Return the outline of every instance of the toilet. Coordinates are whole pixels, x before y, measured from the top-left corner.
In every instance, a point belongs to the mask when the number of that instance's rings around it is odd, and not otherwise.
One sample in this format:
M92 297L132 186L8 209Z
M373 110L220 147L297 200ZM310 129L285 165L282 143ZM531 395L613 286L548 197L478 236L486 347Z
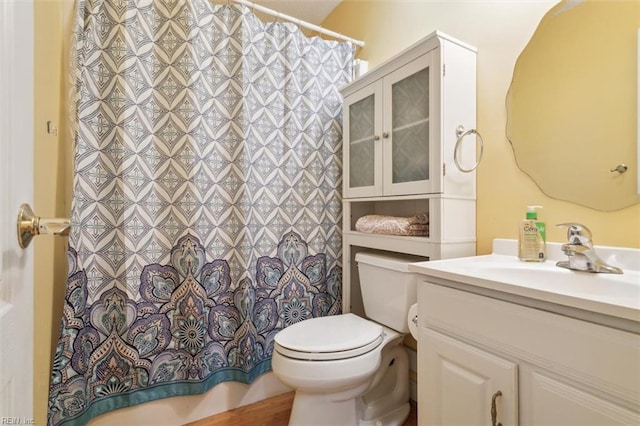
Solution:
M289 326L276 334L271 369L281 381L296 390L289 422L290 426L402 425L409 413L409 370L408 355L402 343L403 338L409 331L407 317L410 306L417 301L416 276L408 270L409 263L418 261L417 257L360 252L356 256L366 319L350 313L309 319Z

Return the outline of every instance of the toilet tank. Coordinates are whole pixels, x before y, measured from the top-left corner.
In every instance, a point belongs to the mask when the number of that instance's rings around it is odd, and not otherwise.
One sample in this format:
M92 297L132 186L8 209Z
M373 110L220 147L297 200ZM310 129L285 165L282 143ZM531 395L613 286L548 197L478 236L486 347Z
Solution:
M417 302L417 275L408 269L408 264L427 260L416 256L397 254L390 255L367 252L358 252L355 258L357 264L365 313L368 318L381 324L403 333L408 333L407 317L410 306Z

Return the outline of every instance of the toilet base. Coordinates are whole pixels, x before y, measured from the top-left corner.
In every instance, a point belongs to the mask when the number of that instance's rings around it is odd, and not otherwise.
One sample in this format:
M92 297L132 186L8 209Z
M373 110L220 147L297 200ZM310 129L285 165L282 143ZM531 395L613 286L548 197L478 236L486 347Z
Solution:
M409 371L408 354L402 344L402 335L397 335L386 343L382 350L380 367L373 378L360 386L340 392L326 394L296 390L291 414L288 426L401 426L409 415L410 410L409 397Z
M409 363L407 351L402 344L402 339L397 339L383 349L381 364L387 367L381 367L368 390L358 401L359 407L359 416L358 426L401 426L407 418L410 412L409 395Z
M315 394L311 394L299 391L296 391L288 426L353 426L358 424L357 420L356 399L352 397L344 400L330 400L329 395Z
M409 416L411 407L409 403L406 403L393 410L375 419L369 420L363 420L361 418L357 424L359 426L399 426L403 425L406 420Z
M325 395L311 394L306 394L302 392L296 392L288 426L295 426L377 426L401 426L410 415L410 406L408 402L393 408L378 417L371 419L363 419L357 408L358 404L362 402L361 398L354 398L341 401L330 401Z

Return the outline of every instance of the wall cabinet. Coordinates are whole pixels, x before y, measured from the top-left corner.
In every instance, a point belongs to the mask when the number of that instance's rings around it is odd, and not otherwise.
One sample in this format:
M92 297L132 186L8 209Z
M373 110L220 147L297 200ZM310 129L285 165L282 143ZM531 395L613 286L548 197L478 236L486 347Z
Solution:
M640 335L613 328L454 288L455 282L445 286L426 282L419 286L418 416L420 425L541 425L640 425Z
M475 195L475 174L465 174L456 169L453 158L457 127L475 128L476 76L476 53L474 49L437 31L341 90L344 100L343 194L345 198L424 194ZM475 144L470 138L459 152L461 161L471 165L475 160Z
M436 52L431 51L345 98L345 138L344 165L345 169L344 194L346 198L370 196L416 194L440 192L439 146L432 130L433 123L437 123L437 104L433 95L438 84L439 76L434 67Z
M354 260L357 250L372 249L410 254L430 259L475 255L475 172L465 173L456 168L454 157L458 127L474 130L476 122L476 53L475 48L436 31L340 90L344 98L343 133L343 256L344 310L359 313L359 285ZM360 233L355 230L355 223L360 217L370 214L408 216L427 212L429 216L429 235L419 237L404 237ZM476 162L476 140L471 136L463 140L458 151L458 161L467 168Z

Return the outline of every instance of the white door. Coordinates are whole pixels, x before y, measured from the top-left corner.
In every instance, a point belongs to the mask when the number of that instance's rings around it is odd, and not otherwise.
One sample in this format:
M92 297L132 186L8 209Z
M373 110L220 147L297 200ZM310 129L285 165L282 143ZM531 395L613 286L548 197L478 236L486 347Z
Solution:
M23 203L32 203L33 190L33 6L32 1L0 1L0 317L0 424L29 424L33 422L33 269L31 249L22 250L17 243L16 219L19 206Z

